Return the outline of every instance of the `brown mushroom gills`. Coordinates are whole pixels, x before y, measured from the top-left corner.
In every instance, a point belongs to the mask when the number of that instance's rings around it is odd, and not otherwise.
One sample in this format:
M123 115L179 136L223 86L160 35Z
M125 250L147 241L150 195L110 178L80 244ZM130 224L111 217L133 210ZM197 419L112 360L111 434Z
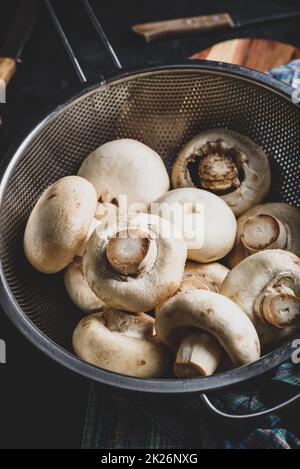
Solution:
M223 141L219 140L216 142L209 142L206 144L192 156L190 163L188 164L188 168L191 177L194 183L197 187L201 187L217 193L225 193L240 187L241 183L244 178L244 166L247 162L247 157L237 149L229 147Z
M264 214L258 214L248 219L244 225L242 230L241 239L244 248L248 254L252 254L261 250L268 249L286 249L288 244L288 229L286 224L273 216Z
M148 234L138 229L132 228L119 231L115 237L109 240L106 249L106 256L111 266L118 272L127 276L138 274L145 269L149 271L155 262L157 255L157 246L155 240L151 239Z

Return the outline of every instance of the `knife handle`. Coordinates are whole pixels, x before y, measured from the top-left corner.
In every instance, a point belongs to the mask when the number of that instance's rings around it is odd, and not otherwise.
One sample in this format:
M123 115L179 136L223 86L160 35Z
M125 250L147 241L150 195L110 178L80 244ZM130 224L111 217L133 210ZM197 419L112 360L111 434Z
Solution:
M15 73L16 71L17 65L15 60L7 57L4 57L0 58L0 80L4 81L7 86L8 84Z
M147 42L163 37L169 37L177 34L181 34L210 31L216 29L228 27L234 27L234 22L231 16L227 13L223 13L212 15L178 19L148 23L138 24L133 26L132 29L134 32L143 36Z

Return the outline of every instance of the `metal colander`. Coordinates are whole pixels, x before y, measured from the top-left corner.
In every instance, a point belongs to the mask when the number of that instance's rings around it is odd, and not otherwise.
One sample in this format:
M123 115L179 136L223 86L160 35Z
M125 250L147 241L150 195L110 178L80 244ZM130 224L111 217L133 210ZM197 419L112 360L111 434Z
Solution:
M287 357L288 348L284 346L258 362L241 369L208 378L190 381L172 380L143 380L122 376L99 369L82 362L73 355L71 344L72 332L81 315L70 301L65 291L61 274L50 276L43 275L33 270L25 259L22 243L25 224L30 212L43 191L56 180L66 175L75 174L86 156L97 147L107 141L124 137L137 139L159 152L169 170L180 148L196 134L204 130L217 127L228 128L250 137L269 154L273 175L270 199L284 201L300 207L299 175L300 169L300 108L291 101L291 89L262 74L228 65L207 62L195 64L191 62L187 65L161 67L121 75L84 92L66 104L59 107L38 124L18 148L4 172L1 185L0 224L1 294L4 307L17 326L39 347L67 366L97 380L133 389L164 392L182 392L216 388L237 382L265 371Z

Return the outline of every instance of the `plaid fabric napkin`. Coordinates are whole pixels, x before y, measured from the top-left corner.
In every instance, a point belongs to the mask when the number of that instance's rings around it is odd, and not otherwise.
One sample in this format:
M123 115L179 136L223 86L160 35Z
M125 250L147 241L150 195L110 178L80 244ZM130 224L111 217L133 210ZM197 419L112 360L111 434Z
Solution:
M300 423L298 417L300 410L300 400L279 415L272 415L261 420L257 428L244 422L229 423L207 413L198 395L170 396L161 396L133 393L92 383L88 403L82 447L86 448L119 449L131 448L154 449L198 449L209 448L242 449L251 448L300 449ZM221 410L231 413L241 414L259 411L291 397L300 391L300 365L286 363L281 366L261 384L256 383L246 384L237 390L223 391L214 394L213 403ZM274 68L270 72L274 77L300 89L300 60L296 60L287 65Z
M151 395L129 392L93 383L91 387L83 437L83 448L114 449L189 449L292 449L300 449L300 423L298 417L300 409L300 400L279 415L271 415L257 422L249 424L244 422L232 423L218 418L208 413L198 395L171 396ZM213 402L219 409L231 413L241 414L259 411L291 397L300 391L300 366L285 362L262 384L254 383L245 385L237 391L225 391L214 394Z
M284 82L294 87L299 89L300 87L300 60L295 60L289 63L289 64L278 67L276 67L270 70L271 75L275 78Z

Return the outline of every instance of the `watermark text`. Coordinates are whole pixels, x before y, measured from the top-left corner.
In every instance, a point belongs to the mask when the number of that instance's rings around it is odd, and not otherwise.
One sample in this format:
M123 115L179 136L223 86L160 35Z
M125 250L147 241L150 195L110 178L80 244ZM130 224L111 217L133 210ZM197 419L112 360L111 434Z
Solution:
M4 340L0 339L0 364L6 364L6 344Z
M295 364L300 364L300 339L295 339L292 345L293 349L295 349L293 353L291 359L292 357L292 362Z
M6 82L5 84L4 80L0 79L0 103L2 104L6 103Z

